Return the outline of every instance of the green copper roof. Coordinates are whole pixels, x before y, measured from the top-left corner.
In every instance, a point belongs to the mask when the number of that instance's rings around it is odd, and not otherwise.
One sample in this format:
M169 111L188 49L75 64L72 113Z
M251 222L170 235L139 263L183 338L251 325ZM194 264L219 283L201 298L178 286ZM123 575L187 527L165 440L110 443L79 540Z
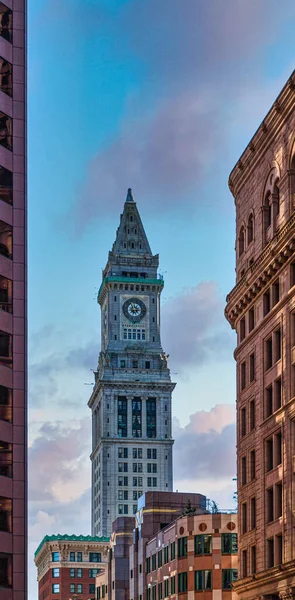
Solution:
M34 554L35 558L42 547L46 542L55 541L82 541L87 542L85 541L94 542L109 542L110 538L108 537L102 537L86 535L77 535L71 534L73 535L65 534L63 535L59 534L54 535L46 535L41 542L38 547Z

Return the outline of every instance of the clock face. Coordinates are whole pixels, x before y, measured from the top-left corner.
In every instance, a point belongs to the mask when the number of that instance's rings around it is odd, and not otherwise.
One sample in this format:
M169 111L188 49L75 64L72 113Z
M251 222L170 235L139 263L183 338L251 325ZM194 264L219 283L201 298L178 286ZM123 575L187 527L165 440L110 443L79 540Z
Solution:
M144 317L146 313L146 307L144 303L141 299L135 298L130 298L124 302L122 309L125 316L128 320L134 323L141 321Z

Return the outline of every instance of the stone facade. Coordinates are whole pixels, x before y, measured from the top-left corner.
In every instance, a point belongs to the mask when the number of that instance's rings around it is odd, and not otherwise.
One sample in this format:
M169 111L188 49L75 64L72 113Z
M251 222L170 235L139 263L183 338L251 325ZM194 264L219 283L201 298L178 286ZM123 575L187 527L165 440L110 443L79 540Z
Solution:
M148 493L140 499L135 528L132 535L132 523L130 518L117 519L113 524L108 563L96 579L97 600L162 600L169 597L194 598L195 594L207 600L215 599L234 600L236 595L232 592L231 583L237 578L237 515L233 513L211 514L206 509L206 498L200 494L170 493ZM188 499L193 510L189 515L181 516L187 509Z
M37 567L38 591L38 600L76 600L95 600L95 578L98 572L102 570L105 565L108 553L109 539L89 536L63 535L53 535L44 537L35 553L35 563Z
M26 16L27 0L5 0L0 2L0 590L1 600L25 600L27 596L27 274L26 270L27 252L26 143Z
M160 297L164 283L158 272L159 257L152 254L136 205L129 189L115 242L102 275L102 282L98 295L98 301L101 307L101 348L93 393L89 401L92 414L92 534L97 535L110 535L113 521L120 515L133 515L137 509L137 499L149 488L157 490L172 490L172 460L171 395L175 385L171 381L166 355L161 347L160 326Z
M290 593L295 585L294 468L295 464L295 203L295 71L283 89L232 172L229 183L236 204L236 286L227 297L226 316L238 336L235 358L237 363L237 443L239 522L239 581L234 588L243 599L265 596L280 597Z

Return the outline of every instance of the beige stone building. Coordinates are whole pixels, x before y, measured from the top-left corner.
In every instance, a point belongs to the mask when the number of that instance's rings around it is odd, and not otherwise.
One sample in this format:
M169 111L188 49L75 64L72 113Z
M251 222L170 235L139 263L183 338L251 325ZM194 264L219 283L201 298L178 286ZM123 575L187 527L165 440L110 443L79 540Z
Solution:
M236 204L236 285L227 297L226 316L238 337L235 357L237 364L237 438L239 525L239 581L234 587L242 599L262 597L284 598L294 595L295 588L295 368L295 92L295 70L231 173L229 183Z

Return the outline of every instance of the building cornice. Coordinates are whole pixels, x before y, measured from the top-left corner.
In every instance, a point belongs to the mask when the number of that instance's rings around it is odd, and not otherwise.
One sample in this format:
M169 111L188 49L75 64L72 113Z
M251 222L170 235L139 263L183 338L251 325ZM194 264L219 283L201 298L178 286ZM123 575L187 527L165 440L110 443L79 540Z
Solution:
M271 568L265 571L260 572L250 577L239 580L233 584L233 590L239 595L247 593L247 597L251 597L251 591L255 592L253 597L257 598L260 592L261 596L262 596L268 593L267 588L268 584L273 592L277 583L277 590L280 591L280 587L283 592L286 585L286 581L289 577L294 579L293 586L295 583L295 561L293 560L287 563L283 563L276 567ZM284 581L284 585L280 586L280 581Z
M227 303L225 310L225 316L233 328L236 328L237 321L259 295L266 289L269 284L271 279L278 273L294 252L295 244L295 212L288 221L277 233L257 259L248 269L243 277L228 295L226 299Z
M235 198L261 159L261 157L271 145L288 118L294 110L295 92L295 69L270 109L265 118L257 130L230 174L229 181L229 187L232 193Z
M103 389L125 391L131 387L137 391L141 395L147 395L148 392L152 392L156 390L161 391L167 391L172 392L176 386L176 383L170 382L152 382L130 381L121 382L117 381L100 381L95 384L94 389L90 398L87 405L91 408L99 392Z

